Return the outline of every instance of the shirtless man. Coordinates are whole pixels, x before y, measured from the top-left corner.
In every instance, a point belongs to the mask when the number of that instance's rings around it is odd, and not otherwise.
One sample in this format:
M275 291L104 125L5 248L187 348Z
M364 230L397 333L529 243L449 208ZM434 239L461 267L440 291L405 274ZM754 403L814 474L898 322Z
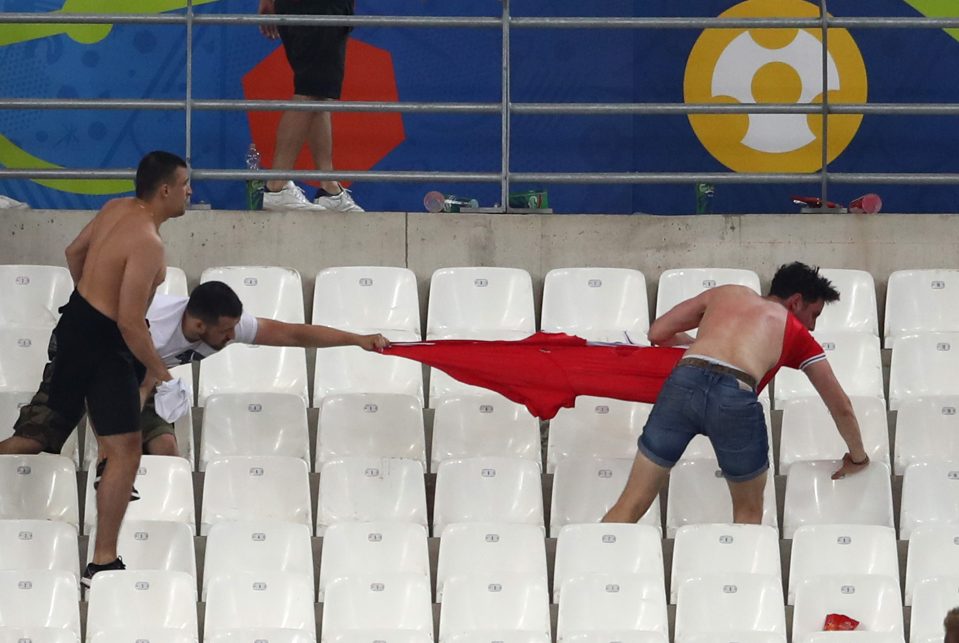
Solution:
M768 466L768 440L764 417L757 395L782 365L803 370L825 403L848 449L833 479L859 471L869 463L851 403L838 382L820 345L810 335L825 304L839 299L838 291L812 267L796 262L779 268L766 298L741 285L716 287L677 305L653 323L647 336L655 346L690 346L662 388L639 442L639 448L627 484L619 499L604 517L604 522L636 522L644 515L692 438L702 432L712 444L732 497L734 522L760 524L763 516L763 494ZM699 327L695 340L684 331Z
M135 184L137 196L110 200L66 249L66 261L76 286L50 339L50 380L48 405L65 425L75 426L86 408L97 433L102 475L97 491L97 532L94 554L81 579L86 587L97 571L125 568L116 551L118 532L131 494L141 452L139 426L141 382L172 380L169 370L156 351L144 316L157 286L165 279L164 246L158 229L167 219L183 215L191 193L185 161L172 154L156 150L146 155L139 164Z

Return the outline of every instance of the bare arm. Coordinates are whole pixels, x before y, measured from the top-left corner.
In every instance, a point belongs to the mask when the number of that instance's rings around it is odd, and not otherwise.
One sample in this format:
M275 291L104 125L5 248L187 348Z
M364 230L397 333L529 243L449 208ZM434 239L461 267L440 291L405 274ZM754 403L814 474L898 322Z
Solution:
M358 346L368 351L378 351L390 345L389 341L380 334L361 335L320 325L286 323L258 317L258 328L254 342L259 345L274 346L291 346L309 348L319 348L343 346Z
M65 255L67 266L73 279L74 284L78 284L82 275L82 271L92 236L92 230L96 221L96 216L81 231L78 235L67 247L65 251Z
M259 0L258 13L264 15L270 15L275 14L274 0ZM260 32L266 37L272 40L276 40L279 36L278 28L275 24L271 25L264 25L260 25Z
M694 340L685 331L693 329L699 326L708 303L711 291L707 290L699 295L678 304L653 322L648 335L651 344L663 346L690 345Z
M835 422L840 435L846 443L848 451L844 456L841 468L833 475L834 479L860 470L868 464L868 458L863 445L860 428L851 403L836 377L827 360L821 360L808 366L804 371L824 402Z
M157 352L145 320L147 308L153 293L153 288L159 274L164 266L163 260L164 254L162 243L158 239L138 249L127 259L120 287L118 306L117 323L126 344L135 357L146 367L148 375L161 382L171 380L172 376Z

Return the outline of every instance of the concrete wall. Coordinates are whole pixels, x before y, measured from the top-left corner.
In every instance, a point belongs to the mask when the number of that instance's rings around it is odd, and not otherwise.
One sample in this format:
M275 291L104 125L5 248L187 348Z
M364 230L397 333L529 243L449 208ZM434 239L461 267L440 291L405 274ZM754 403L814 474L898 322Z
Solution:
M766 286L777 265L796 259L825 267L864 269L874 274L882 307L888 275L899 268L959 267L959 217L947 215L788 215L704 216L491 215L372 213L358 215L217 211L190 211L185 217L166 223L161 232L167 244L169 264L183 268L194 286L205 267L224 265L284 265L298 270L304 278L307 311L311 311L313 278L322 268L344 265L389 265L410 267L418 277L424 322L430 274L439 267L488 265L524 268L531 273L539 306L544 275L552 268L579 266L633 267L645 272L651 303L655 301L657 279L664 269L703 266L750 268L757 271ZM7 211L0 213L0 263L63 264L63 249L94 213L90 211Z

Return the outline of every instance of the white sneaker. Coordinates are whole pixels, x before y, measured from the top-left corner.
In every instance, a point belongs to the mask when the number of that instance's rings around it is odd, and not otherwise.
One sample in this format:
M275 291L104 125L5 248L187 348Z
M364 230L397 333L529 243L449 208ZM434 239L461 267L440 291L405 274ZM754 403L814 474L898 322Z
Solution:
M0 195L0 209L29 209L30 207L28 204L17 201L11 198L4 195Z
M320 196L314 199L313 203L325 210L344 212L366 212L353 199L349 190L341 186L341 192L335 195Z
M324 209L312 203L307 198L303 190L291 181L288 181L281 190L273 192L269 191L264 191L263 206L264 210L284 211L287 210L319 210Z

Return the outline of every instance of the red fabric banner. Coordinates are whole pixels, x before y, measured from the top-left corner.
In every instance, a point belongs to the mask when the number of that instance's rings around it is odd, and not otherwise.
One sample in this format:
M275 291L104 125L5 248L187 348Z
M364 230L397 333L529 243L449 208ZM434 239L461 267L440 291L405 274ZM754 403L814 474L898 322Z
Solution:
M552 419L560 408L574 406L576 396L584 395L650 403L654 402L665 380L685 351L679 348L645 347L630 345L590 343L581 338L560 333L541 333L517 341L445 340L394 344L382 353L412 359L442 370L459 381L489 389L527 407L533 415L545 420Z

